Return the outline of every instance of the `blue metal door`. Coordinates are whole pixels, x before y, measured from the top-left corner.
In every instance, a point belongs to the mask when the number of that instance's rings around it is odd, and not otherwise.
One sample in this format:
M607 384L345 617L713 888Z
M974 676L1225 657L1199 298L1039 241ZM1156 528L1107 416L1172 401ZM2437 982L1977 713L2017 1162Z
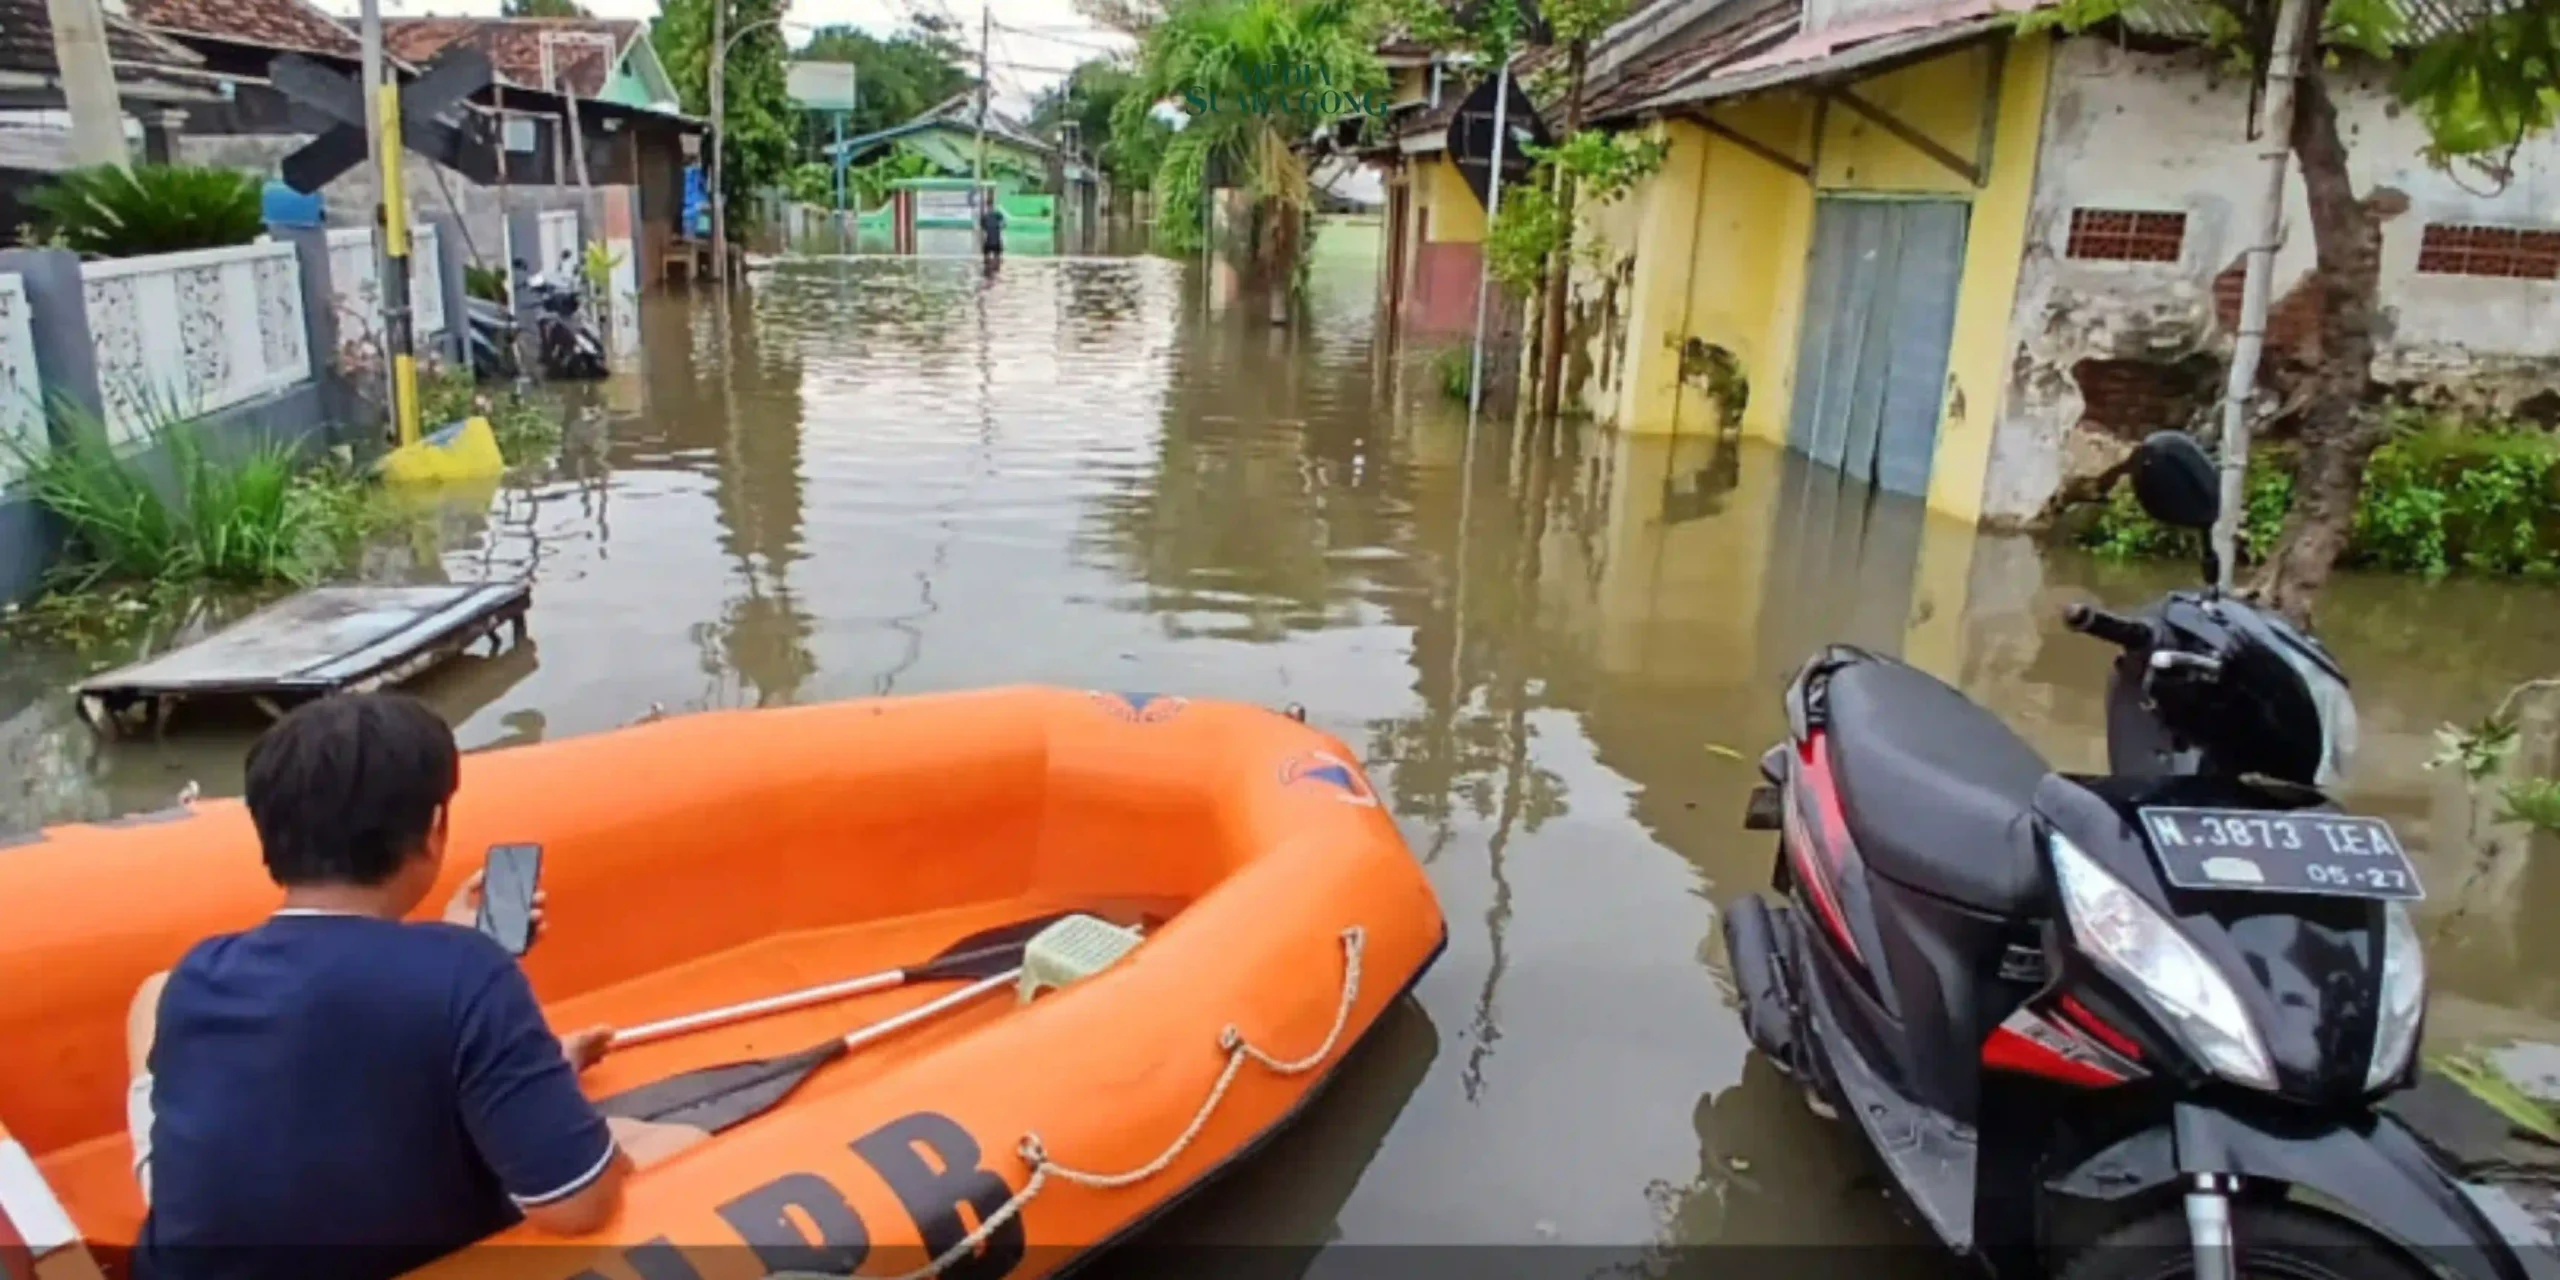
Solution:
M1942 401L1970 206L1956 201L1819 199L1801 325L1790 433L1790 446L1817 462L1895 493L1926 493Z

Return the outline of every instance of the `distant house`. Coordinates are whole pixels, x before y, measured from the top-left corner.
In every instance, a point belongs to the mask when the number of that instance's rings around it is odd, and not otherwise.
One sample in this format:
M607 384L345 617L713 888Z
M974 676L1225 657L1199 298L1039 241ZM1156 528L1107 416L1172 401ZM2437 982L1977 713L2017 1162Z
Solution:
M1447 139L1460 107L1481 75L1462 60L1393 34L1376 49L1391 78L1390 110L1376 139L1358 155L1384 178L1384 247L1378 267L1381 317L1393 334L1429 340L1453 338L1473 331L1487 210L1447 155ZM1508 339L1516 330L1517 305L1503 306L1497 297L1487 309L1488 335Z
M974 88L955 95L902 124L843 141L840 151L849 165L863 165L893 150L919 155L934 164L938 177L971 177L976 172L978 128L976 94ZM1059 186L1091 185L1096 176L1084 162L997 110L991 109L985 115L986 179L1006 194L1047 190L1060 195Z
M74 167L47 0L0 0L0 232L12 237L23 216L9 193L38 177ZM165 156L175 119L171 111L221 103L231 87L229 80L188 47L155 34L110 5L107 17L109 56L126 116L126 136L147 158Z
M327 122L305 118L265 82L271 62L285 52L304 55L340 71L351 71L360 65L361 45L352 31L305 0L124 0L132 20L197 53L209 68L238 81L227 102L190 109L185 132L196 134L252 134L312 132Z

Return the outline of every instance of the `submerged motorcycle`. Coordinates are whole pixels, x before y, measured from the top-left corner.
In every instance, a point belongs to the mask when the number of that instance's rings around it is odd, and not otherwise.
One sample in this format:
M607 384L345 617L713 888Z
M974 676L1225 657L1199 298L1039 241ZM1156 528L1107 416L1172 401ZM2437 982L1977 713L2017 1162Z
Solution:
M601 338L581 316L582 294L573 284L574 259L564 253L556 280L531 272L521 259L515 264L534 323L536 358L545 379L592 380L606 377L607 370ZM505 305L472 297L467 303L469 353L475 377L485 382L517 377L519 328L515 313Z
M2355 719L2344 674L2323 646L2273 614L2210 588L2172 592L2132 617L2074 604L2064 616L2071 629L2118 646L2107 707L2110 775L2061 775L1987 711L1913 666L1844 645L1825 649L1799 671L1785 695L1789 740L1767 753L1745 825L1780 832L1772 895L1747 894L1727 907L1724 934L1750 1038L1824 1116L1846 1116L1944 1244L2004 1279L2057 1273L2069 1280L2224 1280L2266 1273L2302 1280L2413 1280L2446 1265L2465 1280L2524 1280L2554 1271L2505 1203L2444 1173L2378 1100L2413 1083L2425 1001L2424 957L2406 905L2422 895L2416 871L2386 822L2341 812L2325 797L2354 747ZM2164 431L2139 446L2131 472L2141 506L2164 525L2203 530L2218 512L2213 463L2191 437Z

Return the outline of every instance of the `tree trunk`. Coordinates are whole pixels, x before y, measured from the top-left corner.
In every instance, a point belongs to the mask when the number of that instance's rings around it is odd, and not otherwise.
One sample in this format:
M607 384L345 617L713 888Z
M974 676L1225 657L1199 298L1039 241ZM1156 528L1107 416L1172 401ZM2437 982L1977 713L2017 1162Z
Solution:
M1556 196L1560 225L1558 242L1548 262L1543 288L1544 316L1540 341L1537 421L1554 421L1560 408L1569 267L1573 239L1575 186L1560 169L1556 177ZM1569 46L1565 128L1559 142L1567 141L1580 131L1587 42L1577 41Z
M2254 583L2258 598L2304 627L2309 625L2314 602L2351 535L2366 463L2388 433L2383 419L2366 405L2375 353L2374 325L2378 309L2381 221L2407 208L2406 196L2386 188L2361 201L2353 190L2335 108L2317 59L2305 59L2291 140L2306 190L2315 247L2315 285L2320 301L2317 360L2305 401L2301 452L2290 510L2279 544Z

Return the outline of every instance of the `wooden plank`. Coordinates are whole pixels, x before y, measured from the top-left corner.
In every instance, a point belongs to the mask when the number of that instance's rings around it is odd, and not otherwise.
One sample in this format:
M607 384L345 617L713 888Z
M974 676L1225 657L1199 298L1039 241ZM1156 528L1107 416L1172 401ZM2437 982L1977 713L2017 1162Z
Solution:
M139 699L210 694L259 695L328 693L394 669L414 667L418 655L456 650L508 621L519 621L531 598L527 583L396 587L333 587L304 592L274 604L195 644L83 681L77 694L115 704Z
M1713 118L1704 111L1689 112L1689 118L1703 129L1800 178L1811 180L1814 171L1810 162L1798 160Z

